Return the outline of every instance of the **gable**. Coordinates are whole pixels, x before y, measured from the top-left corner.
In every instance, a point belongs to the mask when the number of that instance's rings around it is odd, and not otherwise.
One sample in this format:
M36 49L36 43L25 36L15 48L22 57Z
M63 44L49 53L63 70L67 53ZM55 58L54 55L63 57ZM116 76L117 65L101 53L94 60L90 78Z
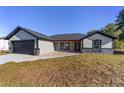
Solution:
M107 37L113 39L118 39L116 37L112 36L100 31L96 31L96 32L89 34L83 37L82 39L84 39L94 35L95 34L100 34L102 36Z
M98 33L95 34L83 39L83 47L86 48L92 48L92 41L95 40L101 40L102 45L100 46L103 48L112 48L112 45L113 39L106 36L102 35Z
M112 40L112 38L106 36L98 33L96 33L92 35L88 37L86 37L92 40L97 40L95 39L102 40Z
M11 37L14 37L14 39L20 39L20 38L17 38L17 37L15 38L15 36L14 36L15 34L18 33L18 32L23 31L22 33L26 33L27 34L28 33L28 35L24 36L21 34L22 36L21 37L24 37L24 39L28 39L29 38L30 39L31 37L37 38L37 39L48 40L48 41L51 41L52 40L51 38L41 33L26 28L23 28L23 27L17 27L16 29L14 29L14 31L12 31L10 34L6 36L6 38L5 39L9 40ZM27 38L25 38L27 36ZM29 35L30 35L30 36ZM19 37L19 36L18 37ZM23 38L22 39L23 39Z
M16 31L18 32L14 34L13 35L9 40L28 40L35 39L37 38L23 30L18 30L20 31Z

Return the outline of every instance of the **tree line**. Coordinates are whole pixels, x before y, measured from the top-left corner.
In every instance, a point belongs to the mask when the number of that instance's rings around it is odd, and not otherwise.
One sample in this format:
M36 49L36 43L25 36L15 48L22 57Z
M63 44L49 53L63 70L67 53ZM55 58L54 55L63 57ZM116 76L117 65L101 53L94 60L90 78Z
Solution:
M124 9L122 9L119 13L115 21L115 22L107 24L105 27L101 28L100 32L101 31L107 33L105 34L111 35L117 37L117 38L114 42L114 46L115 50L124 50ZM98 30L90 30L92 31L88 32L89 35L91 33L96 31Z

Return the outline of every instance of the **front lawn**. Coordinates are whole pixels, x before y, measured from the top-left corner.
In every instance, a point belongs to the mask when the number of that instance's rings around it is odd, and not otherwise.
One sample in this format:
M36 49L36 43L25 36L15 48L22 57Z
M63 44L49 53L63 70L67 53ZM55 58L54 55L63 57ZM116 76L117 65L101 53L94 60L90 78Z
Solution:
M59 58L50 59L44 60L38 60L33 62L29 62L15 63L13 62L1 65L0 66L0 86L53 86L51 87L57 86L61 87L66 86L91 86L124 86L124 55L113 55L93 54L81 54L83 55L74 56Z

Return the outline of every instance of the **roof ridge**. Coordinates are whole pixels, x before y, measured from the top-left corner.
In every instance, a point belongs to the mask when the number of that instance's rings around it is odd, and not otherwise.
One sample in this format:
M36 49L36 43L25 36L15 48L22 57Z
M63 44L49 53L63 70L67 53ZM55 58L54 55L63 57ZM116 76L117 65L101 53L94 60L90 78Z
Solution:
M68 34L64 33L66 34L54 34L49 36L60 35L72 35L77 34L84 35L86 34L78 33L66 33Z
M50 37L54 40L80 40L83 36L84 38L85 34L78 33L75 33L71 34L61 34L51 35Z

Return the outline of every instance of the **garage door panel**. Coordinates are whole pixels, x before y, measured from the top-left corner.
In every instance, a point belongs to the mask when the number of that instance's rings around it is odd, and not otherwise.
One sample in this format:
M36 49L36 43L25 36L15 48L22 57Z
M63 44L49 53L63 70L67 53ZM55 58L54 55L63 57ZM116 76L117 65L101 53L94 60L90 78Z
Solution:
M16 53L25 54L29 54L33 55L34 53L34 41L14 41L13 44L13 52Z

